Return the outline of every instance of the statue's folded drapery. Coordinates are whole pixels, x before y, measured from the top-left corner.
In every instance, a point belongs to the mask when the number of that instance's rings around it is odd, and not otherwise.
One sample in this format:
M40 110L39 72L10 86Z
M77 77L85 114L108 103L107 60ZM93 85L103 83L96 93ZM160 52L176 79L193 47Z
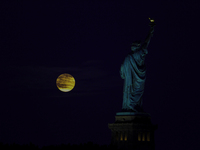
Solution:
M125 59L122 65L121 66L120 74L121 74L122 79L124 79L123 102L122 109L125 110L130 111L134 111L139 112L137 111L142 111L142 100L144 91L144 87L146 76L146 68L144 64L144 59L146 54L148 53L147 49L142 49L142 48L138 50L130 53Z
M143 44L141 46L141 41L136 41L132 43L131 47L131 51L125 59L122 65L121 66L120 72L122 79L124 79L123 99L122 110L132 112L132 111L137 112L143 112L142 105L143 98L144 88L146 77L146 71L145 62L144 64L146 54L148 54L147 48L149 44L150 40L153 35L155 23L154 20L149 18L150 22L150 30Z

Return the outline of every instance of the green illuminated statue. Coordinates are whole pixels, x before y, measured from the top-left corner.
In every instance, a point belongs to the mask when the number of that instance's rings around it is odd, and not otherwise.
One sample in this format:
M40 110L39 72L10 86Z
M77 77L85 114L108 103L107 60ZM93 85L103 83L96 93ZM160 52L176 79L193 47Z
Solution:
M147 48L149 44L150 40L153 35L155 23L154 20L149 18L150 22L150 30L143 44L139 41L136 41L132 43L131 47L131 51L125 59L122 65L121 64L120 74L122 78L123 80L124 78L123 100L122 110L126 112L143 112L142 106L142 102L146 77L146 71L145 62L144 64L146 54L148 54Z

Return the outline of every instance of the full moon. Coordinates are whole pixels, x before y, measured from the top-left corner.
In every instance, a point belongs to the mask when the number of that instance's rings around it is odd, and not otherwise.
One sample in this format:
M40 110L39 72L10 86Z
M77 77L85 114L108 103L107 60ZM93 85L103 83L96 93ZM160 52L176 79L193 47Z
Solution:
M61 91L64 92L68 92L72 90L74 88L75 84L75 80L73 76L69 74L65 73L60 75L59 75L56 81L57 88Z

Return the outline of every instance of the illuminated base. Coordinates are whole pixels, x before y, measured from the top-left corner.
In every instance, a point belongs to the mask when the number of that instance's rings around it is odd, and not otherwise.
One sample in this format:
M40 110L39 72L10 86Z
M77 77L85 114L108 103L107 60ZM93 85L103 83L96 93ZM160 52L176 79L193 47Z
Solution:
M131 114L134 112L119 112L115 117L115 123L109 124L108 125L108 126L112 133L111 144L116 146L120 149L127 150L144 150L142 149L149 150L154 150L155 148L154 136L154 132L157 128L157 125L153 125L151 122L151 119L149 114ZM124 114L128 113L127 114L129 115L122 115Z

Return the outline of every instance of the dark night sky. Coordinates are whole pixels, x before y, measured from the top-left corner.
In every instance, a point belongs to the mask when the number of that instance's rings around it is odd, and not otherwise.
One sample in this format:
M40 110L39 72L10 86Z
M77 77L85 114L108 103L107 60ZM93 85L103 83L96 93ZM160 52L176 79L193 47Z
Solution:
M78 144L90 141L99 144L110 144L111 132L108 128L108 123L113 123L116 112L121 111L122 102L123 81L120 77L119 68L125 57L130 51L130 43L135 40L144 40L149 30L148 17L153 17L156 23L154 35L148 48L149 52L146 58L147 76L143 106L145 111L151 114L152 124L158 124L158 128L155 132L156 148L164 150L175 149L199 149L200 134L199 99L199 23L199 4L194 1L136 1L120 3L116 1L108 2L95 1L86 2L42 1L0 1L0 13L1 17L0 28L0 62L1 76L0 124L0 142L9 143L27 144L31 142L39 146L65 143ZM55 83L58 76L63 73L69 73L75 77L76 83L75 87L70 93L63 93L58 90Z

